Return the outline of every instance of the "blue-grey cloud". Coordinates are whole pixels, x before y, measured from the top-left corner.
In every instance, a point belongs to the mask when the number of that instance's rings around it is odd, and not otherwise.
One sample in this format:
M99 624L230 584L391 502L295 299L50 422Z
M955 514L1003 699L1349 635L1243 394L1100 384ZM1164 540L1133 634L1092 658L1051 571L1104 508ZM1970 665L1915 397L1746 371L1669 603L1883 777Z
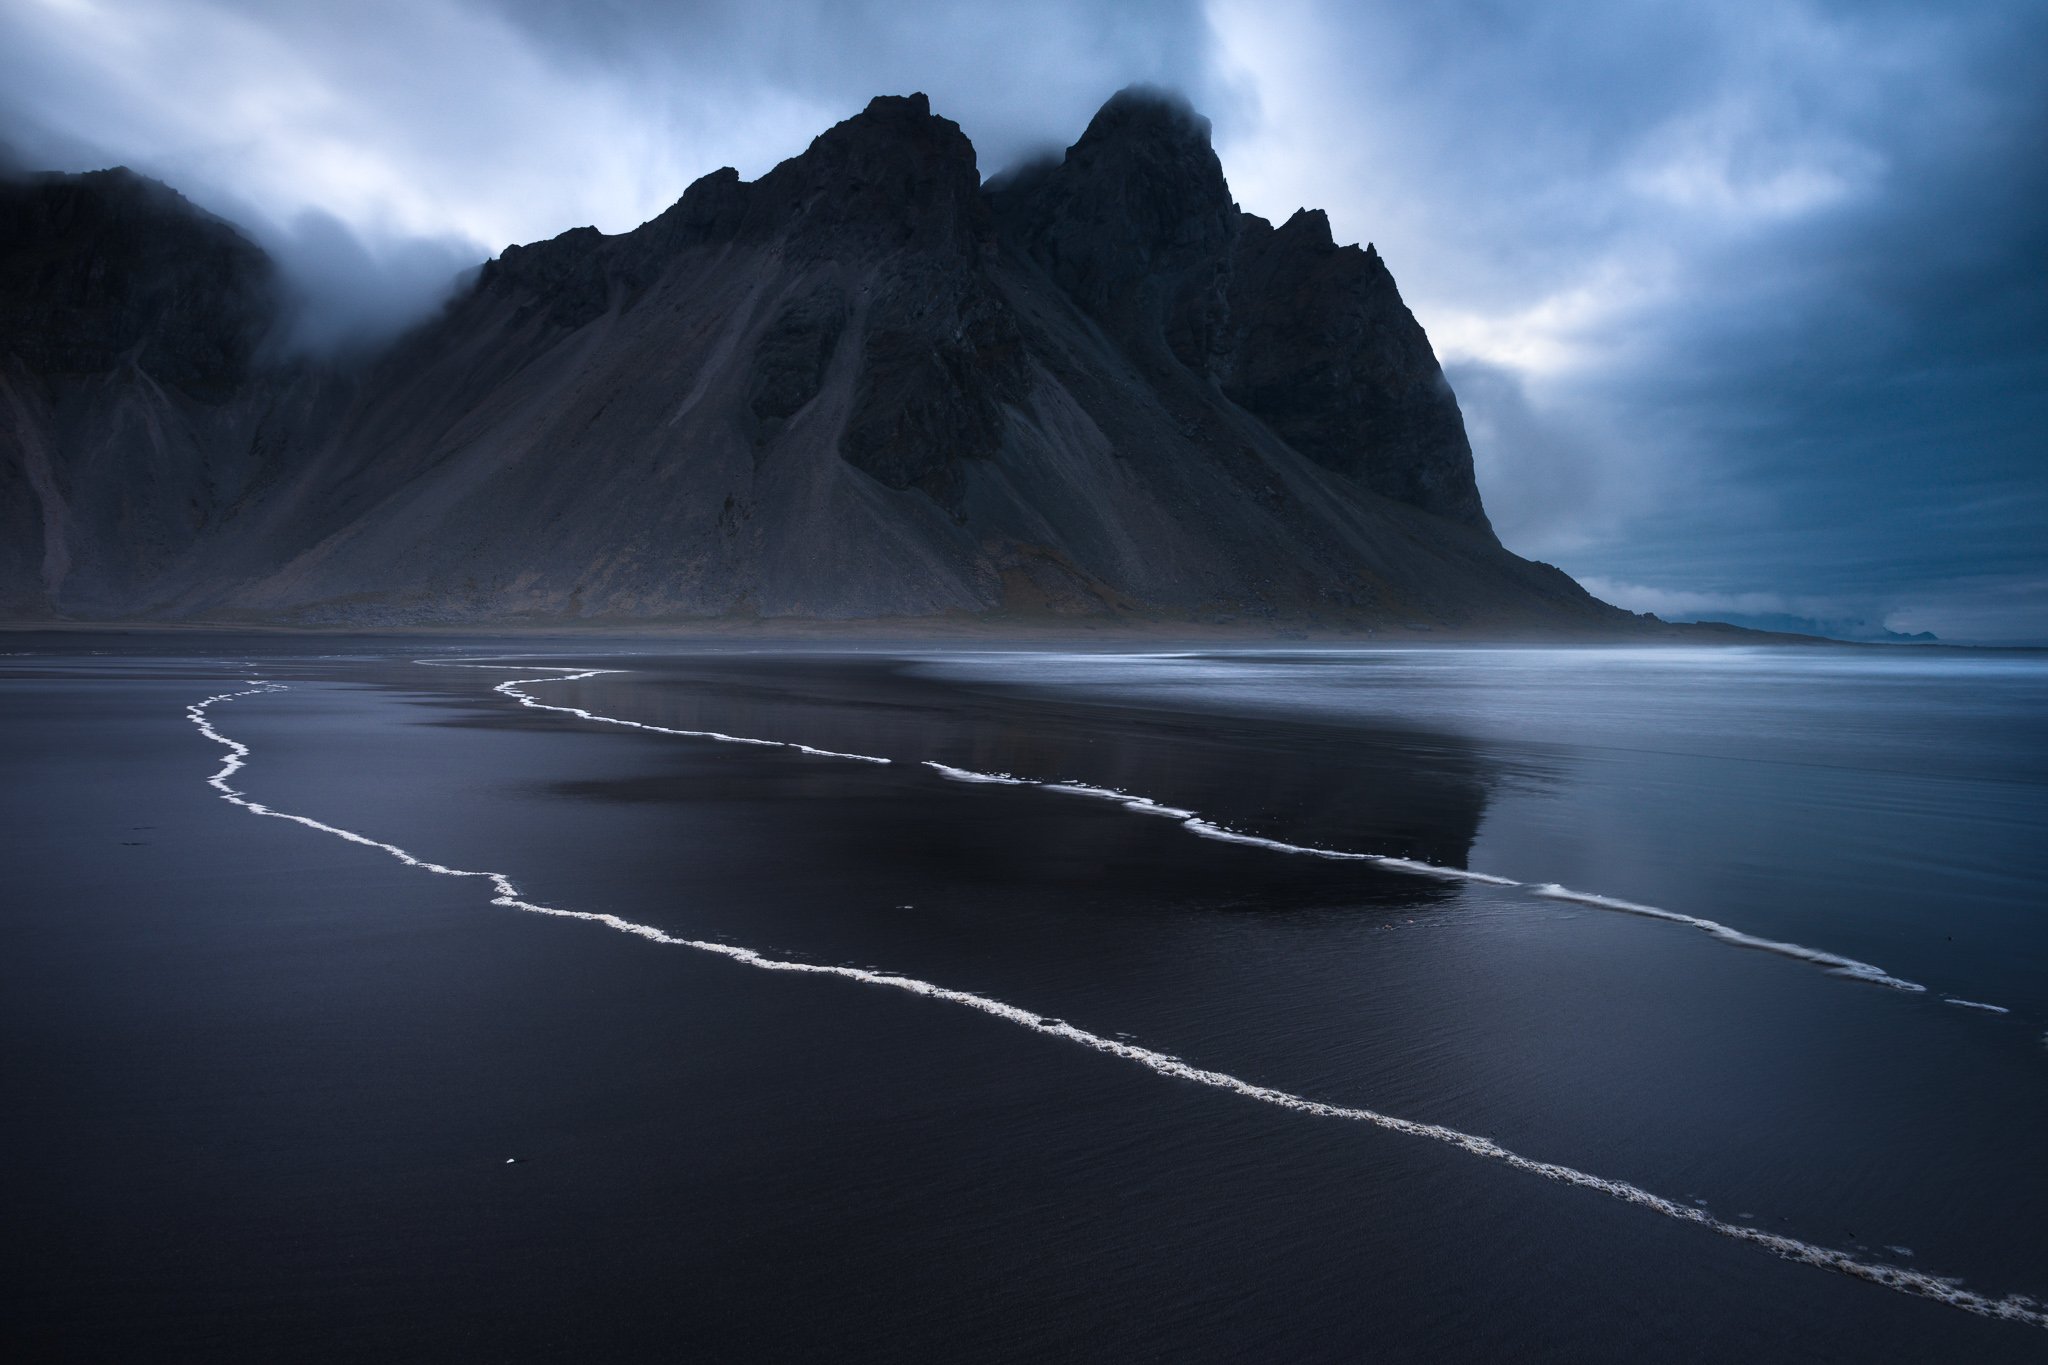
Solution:
M2048 580L2048 269L2048 10L2013 0L1969 0L1940 7L1895 3L1588 4L1561 8L1460 2L1426 7L1219 0L1216 25L1261 98L1263 117L1226 135L1226 161L1257 208L1276 212L1320 191L1341 234L1375 238L1464 385L1489 506L1508 539L1648 605L1663 597L1796 600L1978 638L2048 638L2038 583ZM1599 433L1621 459L1560 453L1555 435L1498 418L1504 392L1558 431Z
M1532 396L1523 376L1510 366L1468 357L1449 361L1445 371L1460 401L1491 520L1502 540L1529 555L1550 559L1565 558L1617 535L1652 507L1653 492L1634 453L1600 425L1590 405L1565 399L1543 402Z
M1271 217L1318 204L1344 238L1376 241L1447 360L1470 414L1484 493L1506 540L1637 600L1775 602L1976 638L2048 637L2048 270L2048 12L2032 0L1733 0L1712 6L1615 0L1556 7L1467 0L1420 6L1384 0L1032 0L996 7L955 1L364 0L347 7L260 0L20 0L0 11L0 134L30 163L67 169L124 160L255 229L299 282L303 340L369 335L429 303L462 261L587 222L615 232L652 216L697 175L727 163L755 176L876 93L922 89L976 141L985 171L1071 140L1110 91L1138 80L1182 89L1214 120L1226 170L1246 207Z
M288 352L332 353L375 348L442 303L479 262L473 244L461 238L417 236L363 237L335 215L307 208L281 224L251 214L239 220L276 261L285 284L284 332L275 341Z
M1211 79L1209 24L1195 0L1153 0L1102 9L1090 0L1029 0L994 8L938 0L654 3L619 0L361 0L346 6L277 0L24 0L0 9L0 133L33 168L80 170L119 162L164 180L277 249L301 303L300 340L359 336L402 320L408 282L416 314L434 303L458 260L473 265L500 248L587 224L621 232L657 214L697 177L726 164L755 177L881 92L921 89L968 127L990 166L1069 138L1109 94L1132 79L1158 80L1228 104L1227 85Z

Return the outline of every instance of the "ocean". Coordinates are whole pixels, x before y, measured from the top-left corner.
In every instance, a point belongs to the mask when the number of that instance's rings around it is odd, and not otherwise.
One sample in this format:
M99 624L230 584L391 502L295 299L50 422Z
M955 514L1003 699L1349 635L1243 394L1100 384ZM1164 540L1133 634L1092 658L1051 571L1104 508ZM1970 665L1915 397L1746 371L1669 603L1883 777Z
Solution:
M1909 648L1020 648L141 635L7 637L0 1052L5 1057L8 1329L34 1359L2035 1360L2048 1353L2048 825L2048 654Z

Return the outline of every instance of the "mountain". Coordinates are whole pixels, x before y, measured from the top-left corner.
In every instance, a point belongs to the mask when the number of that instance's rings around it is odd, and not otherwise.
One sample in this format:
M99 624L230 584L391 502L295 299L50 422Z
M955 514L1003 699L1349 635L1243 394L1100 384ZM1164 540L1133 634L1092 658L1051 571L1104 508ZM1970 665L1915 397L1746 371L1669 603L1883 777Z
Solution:
M1052 618L1599 630L1641 626L1553 569L1506 552L1487 524L1455 396L1377 252L1334 243L1323 214L1304 210L1276 227L1234 205L1203 121L1173 97L1136 89L1112 98L1064 157L983 184L970 141L921 97L880 98L753 183L714 171L648 224L612 237L587 227L501 253L437 316L370 358L317 360L283 354L276 267L233 228L126 170L31 177L0 189L0 613L10 617L334 624L668 622L713 618Z
M1935 633L1925 631L1906 633L1893 631L1880 624L1856 618L1821 619L1787 613L1721 613L1710 618L1703 616L1688 619L1724 624L1755 631L1799 635L1857 643L1940 643Z

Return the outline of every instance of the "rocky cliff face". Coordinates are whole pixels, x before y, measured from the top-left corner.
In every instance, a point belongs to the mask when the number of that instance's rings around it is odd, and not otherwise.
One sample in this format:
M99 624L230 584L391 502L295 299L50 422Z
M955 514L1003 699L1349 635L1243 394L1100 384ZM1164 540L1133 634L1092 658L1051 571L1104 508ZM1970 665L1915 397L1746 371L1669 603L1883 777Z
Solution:
M0 494L0 608L9 614L355 623L687 620L706 617L1074 616L1589 627L1625 621L1556 571L1507 554L1486 526L1454 397L1377 253L1333 244L1322 215L1304 212L1277 229L1235 208L1202 120L1170 98L1130 91L1107 104L1065 158L984 189L968 139L918 97L880 99L754 183L716 171L647 225L613 237L585 227L501 254L441 317L351 368L265 361L275 297L268 262L233 230L126 173L40 179L0 192Z
M130 359L146 375L202 401L219 402L243 385L277 306L274 271L266 256L232 227L201 212L165 186L117 168L75 176L43 175L12 183L0 181L0 348L37 372L55 375L103 374Z
M1321 210L1301 210L1276 230L1255 216L1244 215L1232 258L1225 319L1210 368L1223 392L1309 458L1392 499L1489 532L1460 411L1423 330L1403 303L1389 271L1373 247L1336 246Z
M259 358L277 315L279 297L273 264L251 242L158 183L118 169L75 176L42 175L0 184L0 612L19 618L61 613L125 614L137 608L138 585L191 559L209 519L239 491L234 465L252 454L247 436L222 433L240 420L238 401L261 384Z
M1023 172L995 196L1013 239L1135 359L1152 369L1171 360L1203 374L1228 316L1227 287L1240 218L1209 140L1209 125L1171 97L1129 89L1110 99L1062 161Z
M1406 307L1376 250L1336 246L1321 210L1302 210L1278 229L1235 206L1209 140L1209 124L1170 96L1133 89L1112 98L1061 162L1024 173L996 196L1016 241L1130 353L1155 369L1172 362L1207 380L1305 456L1388 497L1473 527L1486 528L1461 415L1426 337Z

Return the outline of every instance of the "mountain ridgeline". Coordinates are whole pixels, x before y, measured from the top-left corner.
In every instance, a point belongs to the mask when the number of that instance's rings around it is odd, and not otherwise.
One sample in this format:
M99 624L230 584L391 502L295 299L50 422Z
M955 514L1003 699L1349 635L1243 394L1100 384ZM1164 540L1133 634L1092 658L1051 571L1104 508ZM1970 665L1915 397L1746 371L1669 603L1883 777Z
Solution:
M318 360L278 350L284 294L273 264L235 229L124 169L0 184L0 615L17 619L166 620L373 626L962 617L1597 630L1634 624L1553 569L1506 552L1486 521L1457 402L1378 253L1335 244L1323 213L1304 210L1276 227L1234 205L1203 121L1171 97L1130 90L1109 101L1066 155L983 184L969 140L920 96L880 99L753 183L718 170L641 228L611 237L587 227L502 252L436 316L370 357Z

